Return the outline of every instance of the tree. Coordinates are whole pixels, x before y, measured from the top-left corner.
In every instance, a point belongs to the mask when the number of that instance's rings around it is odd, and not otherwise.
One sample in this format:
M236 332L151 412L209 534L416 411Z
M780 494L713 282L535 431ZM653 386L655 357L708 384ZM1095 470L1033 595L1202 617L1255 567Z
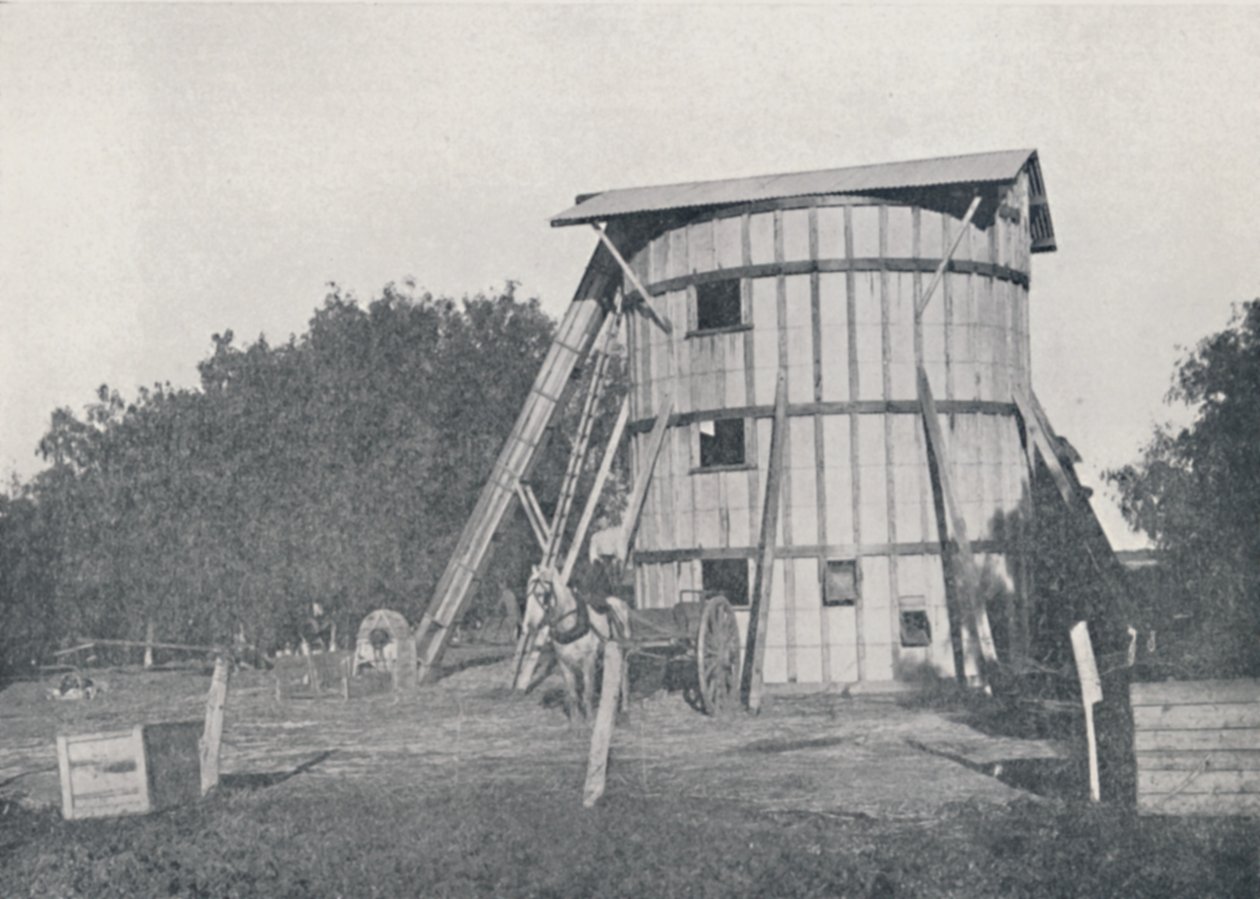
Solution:
M1194 411L1193 423L1183 428L1158 426L1136 462L1105 474L1118 490L1123 514L1133 526L1149 534L1162 554L1170 588L1162 598L1165 608L1154 612L1168 619L1174 609L1193 614L1184 630L1190 661L1220 673L1260 673L1260 439L1260 302L1257 298L1236 309L1226 329L1201 341L1179 363L1166 401L1183 405Z

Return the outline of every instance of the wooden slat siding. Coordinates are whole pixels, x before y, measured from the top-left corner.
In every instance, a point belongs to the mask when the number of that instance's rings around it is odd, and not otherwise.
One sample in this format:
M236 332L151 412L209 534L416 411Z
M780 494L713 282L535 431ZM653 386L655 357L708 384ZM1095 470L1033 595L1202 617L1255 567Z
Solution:
M1228 815L1249 816L1260 816L1260 795L1252 794L1231 794L1228 803L1223 803L1221 795L1188 794L1183 793L1177 794L1163 794L1144 799L1139 797L1138 805L1139 813L1187 816L1193 815L1214 816Z
M814 449L817 528L818 543L827 545L827 499L825 463L824 417L817 412L814 416ZM810 277L810 290L813 372L813 398L816 403L822 403L822 349L820 275L814 272ZM821 600L825 587L825 555L819 554L816 559L815 574L819 587L818 618L818 631L822 683L831 684L830 644L827 608ZM817 208L811 208L809 215L810 258L817 259L820 254L820 243Z
M1201 703L1155 706L1136 706L1132 708L1135 726L1153 730L1160 729L1213 729L1260 728L1260 702L1247 703Z
M891 370L892 358L892 303L890 295L890 282L893 277L885 263L879 274L881 325L880 329L882 394L885 400L894 400ZM888 543L897 543L896 477L895 472L893 416L886 413L883 417L884 444L885 510ZM900 656L899 624L897 607L900 594L897 557L891 555L888 560L889 570L888 608L885 613L889 619L889 652L894 678ZM892 251L889 239L889 207L881 204L879 221L880 258L886 262ZM917 217L912 213L912 240Z
M1134 743L1138 756L1139 768L1144 752L1187 752L1201 754L1222 751L1254 751L1260 743L1260 728L1188 729L1173 729L1145 730L1140 728L1135 731Z
M857 403L860 397L859 386L859 368L857 356L856 298L855 273L851 269L846 271L846 292L849 382L850 402ZM862 543L860 506L861 500L860 455L859 444L858 419L855 414L849 414L850 442L849 472L851 481L851 506L853 537L854 544L860 548ZM862 554L859 550L854 553L858 573L859 595L854 607L854 643L856 656L855 663L857 680L864 680L866 667L865 662L864 603L861 596L860 580ZM854 251L854 238L851 206L844 209L844 238L846 260L852 260Z
M1198 770L1201 768L1205 771L1260 771L1260 750L1213 750L1202 752L1167 750L1144 750L1138 759L1141 770L1152 772Z
M1130 701L1133 719L1139 812L1153 814L1247 815L1260 813L1260 680L1242 679L1130 684Z
M1251 679L1219 679L1195 681L1136 682L1130 684L1130 702L1132 706L1160 706L1171 703L1186 704L1227 703L1260 703L1260 681Z
M746 458L752 461L747 473L748 485L748 532L751 537L758 523L754 515L759 500L759 452L756 420L748 419L745 424ZM743 332L744 378L746 401L750 406L755 403L755 378L754 333L751 329ZM749 323L753 321L753 294L751 278L740 278L741 294L742 321ZM746 266L751 264L750 216L745 214L740 217L741 262Z

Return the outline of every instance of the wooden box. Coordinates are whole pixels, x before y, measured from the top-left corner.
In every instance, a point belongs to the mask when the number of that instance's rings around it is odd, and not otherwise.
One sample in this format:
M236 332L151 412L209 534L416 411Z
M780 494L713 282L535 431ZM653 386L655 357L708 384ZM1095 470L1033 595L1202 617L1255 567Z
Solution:
M1158 683L1133 683L1130 688L1137 773L1137 801L1140 814L1201 815L1260 815L1260 680L1237 680L1173 681Z
M63 736L56 738L62 793L63 818L74 819L148 813L182 804L201 797L201 779L199 741L205 725L200 720L142 725L126 730Z

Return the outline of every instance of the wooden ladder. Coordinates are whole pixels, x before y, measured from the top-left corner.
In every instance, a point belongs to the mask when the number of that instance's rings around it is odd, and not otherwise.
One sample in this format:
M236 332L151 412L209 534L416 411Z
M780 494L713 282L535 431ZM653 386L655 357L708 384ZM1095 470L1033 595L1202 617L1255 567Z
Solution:
M620 279L617 262L602 243L594 252L574 298L556 332L552 344L513 427L493 467L432 598L415 631L420 682L430 678L473 591L494 535L517 494L518 487L531 469L556 415L571 389L573 371L589 351L604 324Z

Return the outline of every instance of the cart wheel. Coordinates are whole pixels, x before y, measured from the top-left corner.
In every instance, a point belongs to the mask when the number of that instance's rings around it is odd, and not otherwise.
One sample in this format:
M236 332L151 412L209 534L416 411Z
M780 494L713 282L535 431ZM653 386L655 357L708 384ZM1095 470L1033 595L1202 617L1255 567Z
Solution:
M705 603L698 628L696 647L696 662L699 688L704 713L717 716L732 707L738 690L740 649L738 628L732 607L724 596L714 596Z

